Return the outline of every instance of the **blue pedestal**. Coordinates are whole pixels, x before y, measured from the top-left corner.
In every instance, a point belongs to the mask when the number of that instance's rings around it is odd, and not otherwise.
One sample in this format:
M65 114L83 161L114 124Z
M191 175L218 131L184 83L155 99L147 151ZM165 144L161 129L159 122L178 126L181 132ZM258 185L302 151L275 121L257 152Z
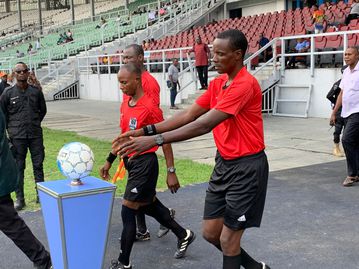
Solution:
M82 179L83 185L75 186L70 185L71 180L61 180L37 183L48 241L53 265L54 269L101 269L103 265L109 229L116 186L105 181L92 177L86 177Z

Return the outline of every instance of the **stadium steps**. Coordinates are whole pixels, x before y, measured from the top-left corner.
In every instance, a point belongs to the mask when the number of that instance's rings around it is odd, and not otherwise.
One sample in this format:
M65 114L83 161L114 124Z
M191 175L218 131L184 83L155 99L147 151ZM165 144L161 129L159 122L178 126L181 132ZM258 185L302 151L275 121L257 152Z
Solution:
M261 87L262 91L264 91L268 88L279 82L280 78L279 76L279 72L277 72L278 75L273 74L273 64L269 64L261 69L258 73L254 74L254 75L258 81ZM277 70L281 69L280 68L280 62L277 62L276 65ZM259 68L264 64L260 63L255 69L255 70Z
M43 91L45 98L46 101L54 100L53 98L54 94L60 91L66 87L74 82L74 79L72 75L62 75L64 76L59 76L59 79L57 80L53 79L49 81L45 84L43 86Z

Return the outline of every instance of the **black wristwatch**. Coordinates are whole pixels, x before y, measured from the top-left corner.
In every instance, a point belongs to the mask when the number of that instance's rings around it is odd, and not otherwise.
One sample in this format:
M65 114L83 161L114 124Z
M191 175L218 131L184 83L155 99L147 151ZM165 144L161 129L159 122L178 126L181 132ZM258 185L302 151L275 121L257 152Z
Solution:
M176 172L176 168L174 167L168 167L167 170L167 172L171 173L175 173Z
M163 134L159 134L154 137L154 138L157 145L159 146L163 145L164 141L164 139L162 135Z

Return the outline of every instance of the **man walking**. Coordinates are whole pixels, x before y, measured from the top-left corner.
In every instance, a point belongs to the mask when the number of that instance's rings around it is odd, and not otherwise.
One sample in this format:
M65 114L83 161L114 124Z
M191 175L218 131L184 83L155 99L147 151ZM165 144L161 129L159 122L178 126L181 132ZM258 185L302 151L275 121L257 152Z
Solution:
M16 160L19 171L19 183L16 192L15 210L21 210L26 204L24 194L24 175L26 156L28 149L30 150L35 183L44 181L43 163L45 155L44 151L43 138L41 123L47 112L44 96L41 90L28 84L29 70L25 63L21 62L15 65L14 72L17 83L9 88L1 95L0 102L1 107L5 115L9 137L16 151ZM36 202L39 203L38 196Z
M155 132L150 136L142 130L129 131L113 142L113 150L125 157L135 152L132 158L154 146L181 141L205 134L212 130L217 147L216 164L209 183L206 195L203 222L203 235L205 239L223 252L223 269L237 269L241 267L255 269L269 269L263 262L258 262L248 255L241 246L241 239L244 232L248 227L260 227L265 201L268 177L268 164L264 148L263 122L261 113L262 101L262 93L258 82L246 69L243 64L244 57L248 44L247 39L240 30L228 30L219 34L213 43L213 62L220 75L211 82L207 91L197 99L195 103L188 109L164 121L154 125ZM129 141L123 142L126 137Z
M180 85L178 79L179 75L179 71L177 67L178 65L178 59L174 58L168 70L168 78L170 86L170 102L171 104L170 109L178 109L178 108L175 104L176 94L177 96L177 85L179 89L180 87Z
M195 64L200 82L201 86L201 89L207 89L208 85L208 68L210 56L210 50L207 44L203 43L202 42L201 37L198 36L196 39L196 43L193 47L188 53L194 52L195 56Z
M19 216L14 207L13 201L10 194L16 189L18 182L18 170L9 147L6 134L6 124L5 117L2 111L0 109L0 230L16 244L30 260L34 263L34 267L38 269L52 269L50 256L43 246L33 234L20 216ZM7 257L0 257L1 261Z
M359 52L357 47L349 47L344 54L344 59L348 67L344 70L341 82L339 86L341 90L331 116L330 120L330 124L334 126L337 121L336 116L337 111L342 107L341 115L345 121L345 126L342 139L342 142L346 157L347 163L347 176L343 182L343 186L352 186L354 183L359 181L359 63Z

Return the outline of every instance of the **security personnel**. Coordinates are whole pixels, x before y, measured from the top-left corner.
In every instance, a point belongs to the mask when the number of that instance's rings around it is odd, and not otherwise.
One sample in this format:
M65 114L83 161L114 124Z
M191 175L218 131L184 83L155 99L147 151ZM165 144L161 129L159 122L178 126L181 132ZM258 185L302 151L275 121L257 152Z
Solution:
M28 149L30 150L34 173L35 183L44 181L43 164L45 155L44 151L43 138L41 123L47 112L44 96L41 90L28 84L29 70L25 63L20 62L15 65L14 72L16 80L16 84L5 91L0 98L0 105L6 117L6 121L9 138L13 145L16 152L16 160L19 171L19 184L16 193L15 209L20 210L25 206L24 189L24 175L26 154Z
M9 148L5 127L5 118L3 113L0 109L0 230L12 240L34 264L35 268L40 269L52 269L50 256L41 243L36 238L23 220L14 209L13 199L12 201L10 194L17 187L18 181L18 169ZM5 259L5 257L0 257L0 260Z

